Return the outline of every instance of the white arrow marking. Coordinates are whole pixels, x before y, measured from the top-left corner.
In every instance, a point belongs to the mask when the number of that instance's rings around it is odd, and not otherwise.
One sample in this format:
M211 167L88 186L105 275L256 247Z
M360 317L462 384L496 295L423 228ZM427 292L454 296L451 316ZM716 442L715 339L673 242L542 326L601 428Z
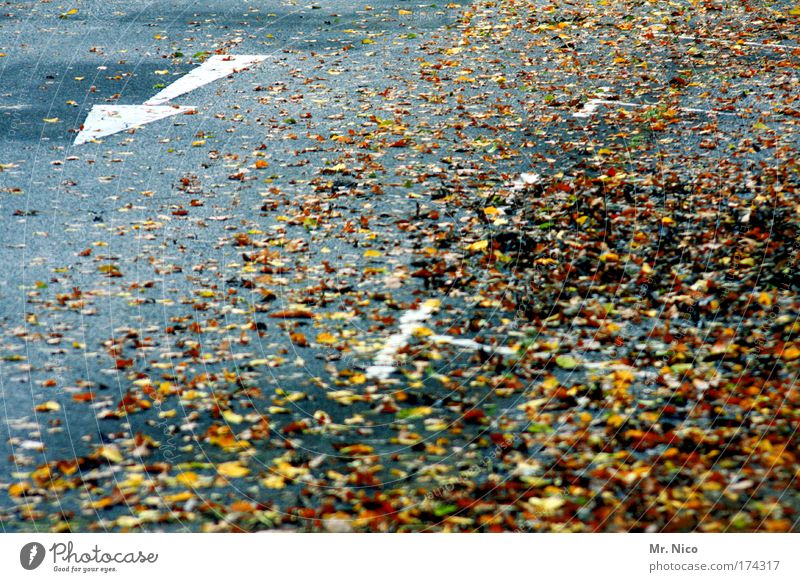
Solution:
M587 101L580 110L572 113L572 117L583 118L588 118L595 114L601 105L636 108L643 108L649 106L646 104L632 103L595 98ZM680 111L691 113L700 113L712 115L735 116L738 114L727 112L722 112L718 111L693 108L679 107Z
M80 132L75 139L75 145L79 145L98 138L110 135L175 115L194 111L195 107L187 106L159 106L137 105L94 105L88 115Z
M146 105L161 105L179 96L219 79L248 68L266 59L267 55L216 55L207 59L202 65L176 81L145 102Z
M387 380L396 369L396 359L398 352L408 344L411 338L416 332L424 327L423 323L432 316L439 306L440 301L433 299L424 302L419 308L407 311L400 317L399 331L389 337L383 347L376 356L372 365L365 370L368 378L383 380ZM484 345L470 339L458 338L447 335L433 335L428 339L439 344L448 344L475 351L482 351L510 356L517 355L517 350L502 346Z
M96 105L92 108L73 144L79 145L98 138L110 135L178 114L197 110L195 106L166 106L170 100L216 80L245 69L266 59L267 55L215 55L206 60L203 64L179 79L149 99L142 105Z
M482 344L470 339L462 338L458 338L448 335L432 335L431 340L436 343L451 345L475 351L482 351L494 354L500 354L510 356L519 354L515 349L503 346Z
M419 308L405 312L400 318L399 331L388 338L386 342L375 358L373 365L367 368L367 377L386 381L396 369L395 362L396 356L400 349L406 346L415 332L422 327L422 323L430 317L439 306L438 300L427 300Z
M592 99L585 103L581 110L573 113L573 117L586 118L592 116L601 105L615 105L621 107L643 107L639 104L599 99Z
M759 48L778 48L794 50L800 48L798 45L774 43L768 42L755 42L735 40L722 39L711 37L701 37L686 35L680 35L676 38L683 40L705 42L710 44L715 43L732 45L737 46L741 45ZM663 33L656 33L654 36L662 38L675 38L674 35Z

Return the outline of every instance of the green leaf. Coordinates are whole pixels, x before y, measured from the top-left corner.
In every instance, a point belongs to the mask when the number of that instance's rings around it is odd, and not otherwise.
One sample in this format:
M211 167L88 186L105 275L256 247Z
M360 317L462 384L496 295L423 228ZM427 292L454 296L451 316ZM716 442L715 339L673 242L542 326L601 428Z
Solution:
M535 434L540 433L551 433L555 431L551 426L543 424L532 423L528 428L527 432Z
M572 369L576 368L580 366L580 362L572 356L565 355L561 355L556 358L556 364L560 367L564 369Z
M434 509L434 513L437 517L441 517L455 512L459 508L453 504L441 504Z

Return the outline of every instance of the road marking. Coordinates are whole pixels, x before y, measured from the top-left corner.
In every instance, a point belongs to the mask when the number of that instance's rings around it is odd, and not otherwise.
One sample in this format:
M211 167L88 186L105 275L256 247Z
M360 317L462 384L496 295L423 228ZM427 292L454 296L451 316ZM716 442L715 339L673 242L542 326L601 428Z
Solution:
M377 354L372 365L367 368L366 373L367 377L386 381L396 369L395 363L397 352L408 344L414 333L422 327L422 323L432 315L440 305L440 301L432 299L424 302L419 308L407 311L400 317L399 331L389 337L382 349Z
M519 179L512 182L512 188L516 190L524 189L527 186L536 184L541 181L541 175L537 173L522 173L519 175Z
M588 100L581 109L572 113L572 117L583 118L588 118L595 114L601 105L615 106L620 107L643 108L653 106L649 104L633 103L596 98ZM689 113L699 113L713 115L731 116L736 117L737 113L724 112L695 108L679 107L678 110Z
M793 50L800 49L800 46L796 45L781 44L775 43L762 43L746 41L736 41L723 39L719 39L711 37L699 37L687 35L679 35L677 38L681 40L734 45L742 45L760 48L781 48ZM653 35L662 38L676 38L672 35L664 33L657 33Z
M423 328L423 324L439 307L441 301L434 299L425 301L420 307L405 312L400 318L400 323L398 332L390 336L375 358L372 365L365 370L368 378L383 380L387 380L396 369L396 358L399 351L408 344L410 340L417 331ZM435 343L454 345L462 348L505 355L516 355L518 351L507 347L481 344L471 339L457 338L447 335L433 335L428 338Z
M107 136L162 119L179 114L195 111L195 107L187 106L159 106L137 105L94 105L90 111L84 123L83 128L76 137L74 144L79 145L101 137Z
M454 345L459 347L476 351L482 351L496 354L509 355L509 356L518 354L517 350L503 346L498 346L482 344L470 339L461 338L457 338L447 335L433 335L430 339L436 343Z
M592 99L585 103L581 110L572 113L573 117L584 118L591 117L601 105L616 105L622 107L632 107L637 108L643 106L639 104L615 101L596 98L597 99Z
M178 106L166 105L170 100L223 77L246 69L265 60L268 55L214 55L198 67L168 86L141 105L94 105L88 115L81 130L76 137L73 145L80 145L101 137L108 136L178 114L192 112L198 109L194 106Z
M175 98L216 80L246 69L265 60L268 55L216 55L207 59L203 64L182 77L146 101L144 105L161 105Z

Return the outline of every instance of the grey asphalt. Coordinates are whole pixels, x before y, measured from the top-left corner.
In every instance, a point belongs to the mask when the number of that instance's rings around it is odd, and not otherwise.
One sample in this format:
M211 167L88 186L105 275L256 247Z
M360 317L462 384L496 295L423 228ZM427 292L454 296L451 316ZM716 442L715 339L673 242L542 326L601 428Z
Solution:
M47 461L84 455L120 428L120 422L96 420L97 408L71 402L70 395L86 380L111 408L124 394L127 381L118 374L101 344L127 327L160 337L171 318L186 309L179 302L204 285L225 285L216 267L240 260L237 249L217 243L232 229L273 229L281 224L262 210L264 183L229 181L241 163L224 159L226 155L247 158L264 143L274 186L309 180L309 168L289 166L297 150L315 143L302 137L295 143L271 140L272 128L310 108L318 118L334 117L326 124L332 133L358 124L348 109L363 90L388 81L393 66L412 61L389 43L363 44L368 37L398 39L399 50L411 47L451 22L453 10L415 5L413 17L398 17L407 2L373 2L370 11L358 2L321 2L303 6L280 2L154 2L147 4L111 1L80 2L78 13L68 14L70 7L37 3L4 3L0 24L0 164L0 229L2 233L0 297L2 419L0 425L3 453L0 457L0 506L10 507L6 491L16 469L11 453L35 466ZM131 136L123 133L106 138L103 144L71 145L92 104L138 104L203 61L201 53L270 54L264 65L198 89L174 102L199 106L200 114L150 124ZM326 79L328 103L317 105L280 99L262 106L256 98L271 93L254 90L286 84L288 76ZM99 293L86 309L37 309L38 300L51 304L57 294L71 293L74 288ZM283 349L294 350L286 335L271 322L261 343L246 350L267 357ZM340 267L363 264L362 252L332 239L329 259ZM125 285L100 277L94 258L104 254L124 272ZM293 388L303 388L307 376L322 375L324 360L306 354L307 366L296 369ZM33 416L33 405L52 399L62 404L59 426L46 426L51 417ZM130 433L145 432L162 437L152 414L131 420ZM364 198L342 199L342 213L352 213L370 203ZM118 296L133 281L150 286L132 294L142 300L131 305L130 296ZM388 212L400 216L414 205L399 196ZM181 192L181 179L194 175L202 185L197 191ZM134 231L149 220L161 224L148 239ZM143 259L150 259L179 275L160 275ZM43 441L45 451L25 450L25 441ZM76 510L77 502L67 497L55 505ZM347 44L352 47L342 58L327 55ZM247 320L242 314L229 314L227 323ZM57 389L41 386L49 377L57 380ZM209 160L208 150L218 150L221 159ZM190 207L190 198L203 200L203 207ZM202 134L205 147L190 147ZM88 247L94 250L92 257L77 256ZM325 72L336 67L344 73L335 77ZM191 210L186 218L173 213L179 209ZM25 314L34 311L38 319L25 321ZM158 303L169 297L176 305ZM319 408L331 407L323 397ZM36 333L51 339L39 342Z

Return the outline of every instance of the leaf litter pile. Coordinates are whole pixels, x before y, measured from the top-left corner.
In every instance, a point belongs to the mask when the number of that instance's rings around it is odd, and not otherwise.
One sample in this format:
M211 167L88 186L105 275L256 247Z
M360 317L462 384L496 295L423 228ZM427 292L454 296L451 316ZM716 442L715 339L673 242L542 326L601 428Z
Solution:
M115 218L90 226L67 267L49 263L51 278L26 288L25 317L6 319L0 337L4 394L31 390L28 410L7 412L9 469L1 475L0 520L9 530L382 531L791 531L797 529L800 336L797 257L800 211L797 152L800 117L800 9L789 2L481 1L424 8L405 2L354 12L352 29L335 29L344 42L278 52L279 80L261 84L257 71L247 73L247 90L210 106L196 135L174 130L164 145L151 126L74 152L52 180L70 193L91 187L78 180L63 186L71 167L93 158L100 189L115 181ZM176 157L168 191L151 191L138 173L117 169L119 158L145 157L146 146ZM446 14L448 27L424 28L424 12ZM384 21L400 22L402 34L379 32ZM246 42L219 50L258 52Z

